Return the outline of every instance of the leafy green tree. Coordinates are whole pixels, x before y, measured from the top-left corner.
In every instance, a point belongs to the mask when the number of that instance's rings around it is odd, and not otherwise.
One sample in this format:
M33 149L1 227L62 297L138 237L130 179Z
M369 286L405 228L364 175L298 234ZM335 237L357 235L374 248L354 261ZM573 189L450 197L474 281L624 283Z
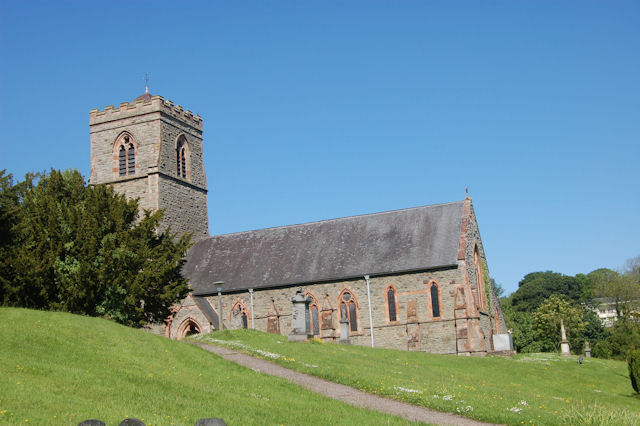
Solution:
M532 327L537 339L541 344L544 351L555 351L559 345L561 340L561 319L564 323L567 336L572 347L580 346L582 334L585 328L585 324L582 320L583 314L583 309L579 306L574 305L562 297L554 294L544 301L532 315Z
M622 318L606 331L610 334L606 339L598 343L594 348L594 356L601 358L613 358L622 360L630 349L640 349L640 322L630 319Z
M512 303L515 310L523 312L533 312L548 298L553 294L559 294L564 295L567 299L579 303L588 301L588 296L585 291L590 286L590 282L587 276L580 274L574 277L550 271L544 272L536 272L528 274L520 281L518 290L511 295Z
M0 300L5 305L58 310L95 316L106 316L126 325L137 326L162 320L168 315L170 306L185 296L189 290L186 281L180 274L191 236L178 238L168 232L156 233L163 212L138 214L137 201L126 199L108 187L101 185L87 187L80 173L74 170L52 171L48 174L27 176L18 198L19 218L13 227L8 263L14 274L0 286Z
M542 344L535 339L535 335L533 331L532 318L530 313L521 312L513 309L510 298L501 298L501 304L507 328L511 330L515 350L520 353L541 352L543 349Z
M607 301L614 304L618 321L624 316L629 316L637 314L640 304L640 281L639 276L629 272L622 274L611 271L612 273L603 274L595 278L594 289L594 295Z
M503 296L505 291L503 286L499 283L496 282L494 278L490 278L490 282L491 286L493 289L496 297L499 299Z

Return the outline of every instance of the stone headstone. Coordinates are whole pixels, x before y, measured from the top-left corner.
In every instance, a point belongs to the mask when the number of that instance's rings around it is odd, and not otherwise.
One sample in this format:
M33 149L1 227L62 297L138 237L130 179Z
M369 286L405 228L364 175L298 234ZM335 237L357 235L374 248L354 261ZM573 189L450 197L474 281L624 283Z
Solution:
M227 426L226 422L225 422L220 418L202 418L197 421L194 425L195 426Z
M349 344L350 342L349 331L349 322L347 318L344 315L340 321L340 337L339 342L345 344Z
M292 312L292 317L291 332L288 337L288 341L304 341L313 337L310 333L309 324L309 315L308 317L309 305L313 299L304 295L301 287L300 289L296 291L296 295L291 300L293 305Z
M89 420L85 420L78 424L78 426L106 426L105 423L100 420L92 419L87 419Z
M585 341L585 354L586 358L591 358L591 350L590 346L589 341Z
M512 335L509 333L502 334L493 334L493 343L494 351L513 351L513 346Z
M239 329L243 328L242 312L241 307L237 306L232 309L230 321L230 328L233 329Z
M145 426L144 422L136 418L127 418L125 419L119 423L119 426Z

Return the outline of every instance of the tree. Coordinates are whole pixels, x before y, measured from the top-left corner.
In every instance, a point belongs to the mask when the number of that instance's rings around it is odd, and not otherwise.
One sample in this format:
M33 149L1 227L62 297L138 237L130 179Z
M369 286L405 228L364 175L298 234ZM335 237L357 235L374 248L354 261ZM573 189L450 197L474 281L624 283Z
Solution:
M622 274L609 270L603 270L593 271L599 273L593 277L594 281L594 294L596 297L605 298L607 302L614 304L618 320L636 314L640 305L640 274L636 273L638 258L627 260L626 268Z
M181 271L190 236L179 238L169 232L156 233L163 212L145 212L139 217L137 200L129 200L103 185L87 187L80 173L74 170L61 172L52 170L48 175L28 175L18 191L18 218L12 227L11 244L4 248L8 266L14 274L0 284L0 300L4 305L59 310L95 316L106 316L129 326L142 326L147 323L161 321L168 315L170 306L185 296L189 290ZM9 190L6 184L2 189L3 194Z
M532 327L537 339L541 344L544 351L555 351L559 345L561 340L561 319L564 323L569 341L572 347L581 347L580 340L582 333L585 328L585 324L582 320L583 314L583 309L572 304L561 296L554 294L544 301L532 315Z
M496 282L494 278L490 278L490 284L494 291L496 297L499 299L503 296L505 291L502 285L501 284Z
M578 303L588 301L587 290L591 284L589 280L584 274L579 274L574 277L550 271L543 272L535 272L527 274L518 284L518 290L511 295L512 303L515 310L523 312L530 312L534 311L539 307L541 303L553 294L563 294L567 299Z

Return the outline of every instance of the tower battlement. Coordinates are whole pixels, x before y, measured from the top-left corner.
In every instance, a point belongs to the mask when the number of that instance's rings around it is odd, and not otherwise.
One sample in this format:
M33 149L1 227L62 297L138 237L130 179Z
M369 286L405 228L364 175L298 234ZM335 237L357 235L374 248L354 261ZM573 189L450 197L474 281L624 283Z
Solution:
M106 106L103 110L95 109L90 110L90 125L100 124L118 120L143 114L149 114L159 112L177 119L189 124L197 130L202 131L202 118L189 110L185 110L181 105L175 105L171 100L165 100L162 96L156 95L148 99L140 98L132 102L123 102L117 107L110 105Z

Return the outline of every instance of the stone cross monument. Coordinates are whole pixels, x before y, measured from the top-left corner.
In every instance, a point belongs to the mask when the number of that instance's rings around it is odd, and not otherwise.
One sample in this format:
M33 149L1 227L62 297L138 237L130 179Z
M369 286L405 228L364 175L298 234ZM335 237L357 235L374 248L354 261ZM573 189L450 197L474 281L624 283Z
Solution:
M292 325L291 332L288 337L288 341L305 341L308 339L314 337L310 334L309 313L309 305L312 300L310 297L304 296L302 288L301 288L296 291L296 295L291 300L293 304L292 315Z

